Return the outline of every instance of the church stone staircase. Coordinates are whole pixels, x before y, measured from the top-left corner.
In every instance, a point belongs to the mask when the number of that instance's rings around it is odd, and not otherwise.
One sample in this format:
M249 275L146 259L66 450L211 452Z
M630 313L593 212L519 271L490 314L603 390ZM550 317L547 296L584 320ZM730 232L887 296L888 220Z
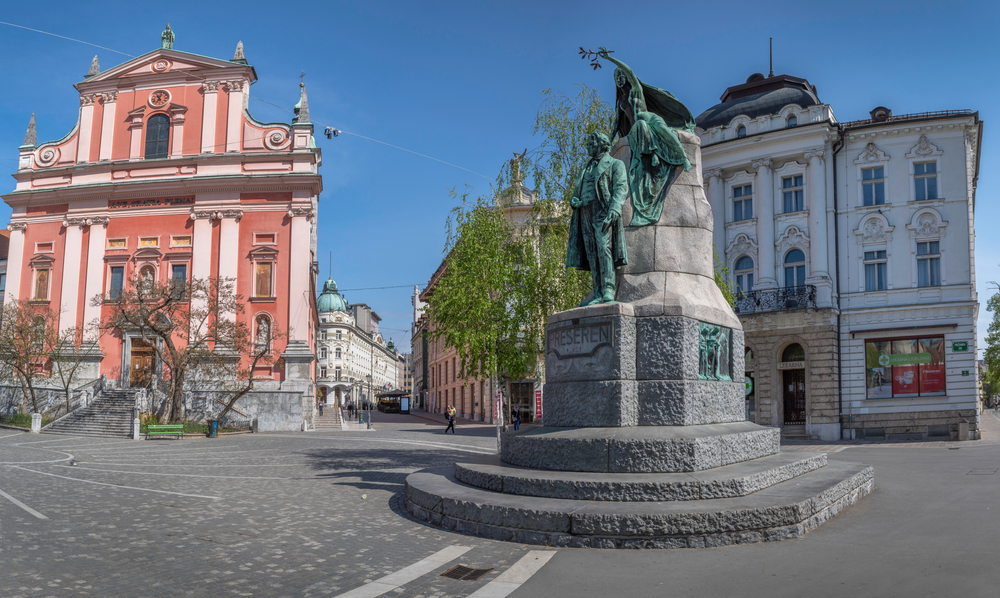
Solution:
M87 436L130 438L132 434L133 412L135 405L135 390L107 389L98 394L92 404L78 409L43 428L43 433L69 434Z
M323 416L316 415L314 419L314 425L316 430L336 429L339 430L342 428L342 423L340 411L335 405L329 405L325 407Z

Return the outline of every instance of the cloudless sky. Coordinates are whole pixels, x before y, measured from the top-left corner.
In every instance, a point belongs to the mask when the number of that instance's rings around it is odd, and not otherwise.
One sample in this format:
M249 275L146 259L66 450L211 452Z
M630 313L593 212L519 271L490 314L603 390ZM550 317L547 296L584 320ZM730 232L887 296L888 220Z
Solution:
M578 55L578 47L608 46L647 83L670 90L696 114L717 103L725 87L743 83L752 72L768 72L768 36L774 37L774 72L808 78L841 122L865 118L873 107L884 104L898 114L948 109L977 109L985 123L976 211L980 344L991 315L985 311L991 280L1000 280L996 161L1000 124L997 120L999 3L992 2L719 2L457 1L246 2L178 2L121 5L72 2L5 3L0 20L81 40L137 56L159 47L160 33L168 21L176 35L175 49L229 60L239 40L260 79L251 87L250 113L262 121L290 121L291 114L255 98L290 108L297 100L300 71L304 71L317 142L322 149L324 186L319 209L320 284L331 273L350 302L366 302L383 317L382 332L405 350L409 344L412 284L423 286L442 259L445 219L456 203L447 193L454 188L486 194L505 159L538 143L529 132L545 88L572 94L581 81L597 88L610 103L615 89L610 68L592 71ZM128 59L127 55L0 24L0 149L0 170L12 174L31 112L36 112L39 142L62 138L76 123L79 105L73 84L81 81L96 53L104 71ZM346 133L361 135L461 166L463 170ZM330 141L321 134L324 124L346 132ZM10 208L0 204L0 222L9 220ZM410 288L350 290L400 285ZM13 191L12 179L0 191Z

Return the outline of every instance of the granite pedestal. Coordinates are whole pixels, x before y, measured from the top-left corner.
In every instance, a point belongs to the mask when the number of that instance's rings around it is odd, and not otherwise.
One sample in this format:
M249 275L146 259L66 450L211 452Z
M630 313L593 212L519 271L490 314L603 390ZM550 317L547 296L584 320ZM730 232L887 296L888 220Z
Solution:
M537 544L607 548L656 548L699 547L787 539L803 534L873 490L873 468L858 464L827 464L825 454L797 452L791 455L780 453L780 430L744 421L744 344L741 324L715 284L712 255L712 213L701 186L700 147L696 136L679 131L693 168L679 175L665 198L662 217L655 225L625 229L630 262L618 275L618 302L573 309L552 315L547 325L543 425L502 435L500 456L414 473L406 479L406 506L413 516L446 528L488 537ZM628 145L615 147L627 154Z

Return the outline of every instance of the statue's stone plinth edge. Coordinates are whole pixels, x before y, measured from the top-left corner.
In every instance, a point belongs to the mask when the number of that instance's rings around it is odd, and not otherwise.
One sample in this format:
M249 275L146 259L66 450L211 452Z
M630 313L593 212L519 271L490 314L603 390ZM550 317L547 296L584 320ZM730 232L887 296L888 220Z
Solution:
M628 303L606 303L583 307L579 307L552 314L548 319L548 325L571 320L594 317L615 316L626 316L631 317L635 315L634 309L632 305Z

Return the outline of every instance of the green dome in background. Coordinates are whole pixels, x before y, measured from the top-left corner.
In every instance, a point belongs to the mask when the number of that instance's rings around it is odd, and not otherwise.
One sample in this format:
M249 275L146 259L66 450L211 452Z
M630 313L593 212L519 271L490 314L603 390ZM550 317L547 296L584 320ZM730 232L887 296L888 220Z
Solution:
M334 280L330 277L324 284L323 290L317 300L317 308L319 312L348 311L348 303L345 298L340 295Z

